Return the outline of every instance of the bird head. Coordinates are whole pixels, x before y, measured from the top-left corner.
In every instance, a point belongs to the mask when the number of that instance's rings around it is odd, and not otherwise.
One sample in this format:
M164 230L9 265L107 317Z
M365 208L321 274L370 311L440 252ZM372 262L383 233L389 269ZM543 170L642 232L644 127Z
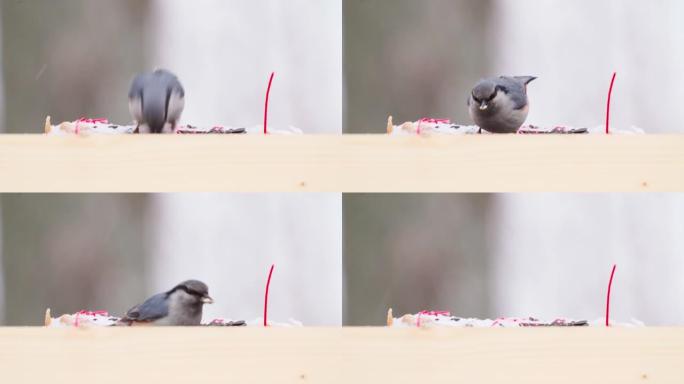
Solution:
M491 108L491 104L494 99L499 91L499 87L493 82L488 80L482 80L474 87L471 94L472 100L480 111L486 111Z
M211 304L215 301L211 298L208 293L208 286L204 283L200 281L196 280L188 280L179 284L168 293L172 293L176 291L182 291L189 295L192 299L199 303L204 304Z

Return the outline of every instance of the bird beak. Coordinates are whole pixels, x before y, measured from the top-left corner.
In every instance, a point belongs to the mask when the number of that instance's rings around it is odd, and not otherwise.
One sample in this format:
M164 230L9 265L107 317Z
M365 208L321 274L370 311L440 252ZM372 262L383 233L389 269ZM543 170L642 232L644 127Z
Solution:
M203 304L210 304L214 303L214 301L211 297L207 296L203 296L201 300Z
M489 107L489 105L487 101L482 101L479 107L480 110L483 111L487 110Z

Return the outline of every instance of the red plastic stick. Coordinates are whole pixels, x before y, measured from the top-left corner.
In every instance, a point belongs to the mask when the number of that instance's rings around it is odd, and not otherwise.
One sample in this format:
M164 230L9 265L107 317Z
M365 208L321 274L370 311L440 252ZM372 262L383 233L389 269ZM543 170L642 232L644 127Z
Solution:
M607 106L606 117L606 125L605 130L606 134L610 134L610 118L611 102L613 89L616 78L616 72L614 72L612 78L610 85L608 96Z
M614 276L616 269L616 265L614 265L611 273L608 287L606 303L606 319L605 321L606 327L610 327L610 308L611 290Z
M268 301L270 284L275 265L272 265L269 273L265 292L264 307L264 327L268 326L267 318L268 306Z
M272 72L269 81L266 96L264 112L264 134L268 134L268 115L269 101L272 84L275 74L275 72Z

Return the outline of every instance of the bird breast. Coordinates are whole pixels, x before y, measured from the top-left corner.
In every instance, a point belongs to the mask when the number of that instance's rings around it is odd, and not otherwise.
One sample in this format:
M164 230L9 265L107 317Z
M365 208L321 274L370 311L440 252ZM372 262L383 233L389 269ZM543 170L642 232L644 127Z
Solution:
M202 303L194 296L189 294L181 290L179 290L172 293L169 297L169 311L168 316L155 322L158 325L172 325L176 326L197 325L201 324L202 314Z
M479 109L477 104L471 102L470 111L471 117L478 126L487 131L495 133L512 133L517 131L525 121L527 117L529 109L527 105L521 109L515 109L515 103L505 93L499 92L491 102L489 108L483 111Z

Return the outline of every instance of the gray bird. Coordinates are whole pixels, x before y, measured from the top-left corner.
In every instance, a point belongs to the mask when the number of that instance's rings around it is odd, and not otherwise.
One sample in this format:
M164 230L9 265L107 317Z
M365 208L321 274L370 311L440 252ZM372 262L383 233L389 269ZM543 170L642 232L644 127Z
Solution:
M205 283L195 280L189 280L179 284L169 291L152 296L144 302L130 309L126 314L119 322L122 325L151 325L174 326L195 326L201 324L203 305L213 303L213 299L208 294L208 288Z
M129 110L137 125L136 133L173 133L184 109L185 101L184 102L185 93L184 89L177 77L167 70L159 69L151 73L143 73L136 76L131 85L129 93Z
M468 101L469 113L476 125L485 130L492 133L516 133L526 120L529 110L527 91L527 85L537 78L530 76L518 76L512 77L503 76L495 78L483 79L474 87Z

